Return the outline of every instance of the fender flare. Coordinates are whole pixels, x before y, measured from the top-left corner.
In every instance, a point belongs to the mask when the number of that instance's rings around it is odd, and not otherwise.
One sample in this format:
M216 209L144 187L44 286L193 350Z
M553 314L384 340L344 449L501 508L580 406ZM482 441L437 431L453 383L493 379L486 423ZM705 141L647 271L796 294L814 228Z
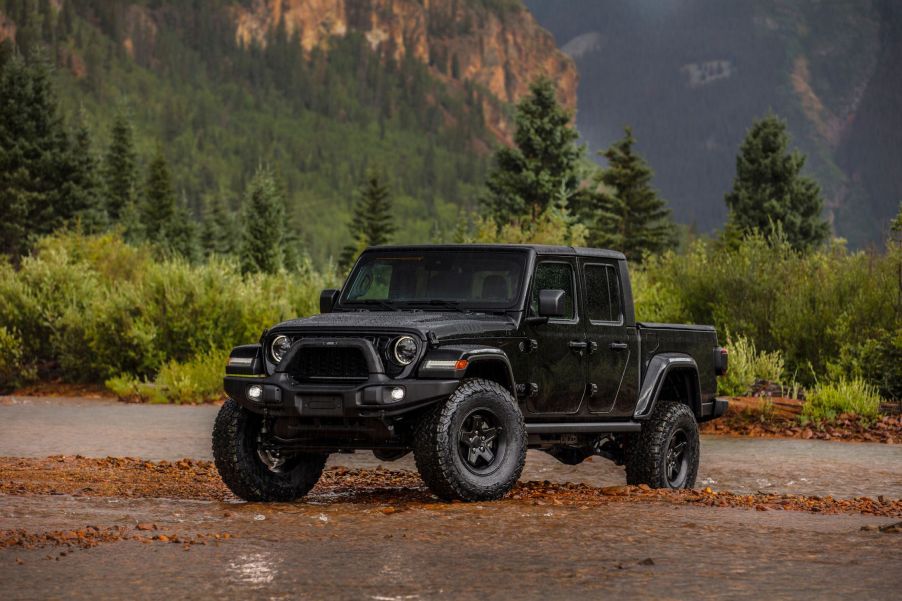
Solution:
M436 348L426 353L421 362L416 377L427 379L463 379L474 364L494 363L500 367L504 374L504 381L500 382L516 399L516 382L510 361L506 353L498 348L479 345L456 345ZM463 369L457 369L458 362L463 360L467 362Z
M653 356L649 363L643 380L634 414L634 419L647 419L652 412L659 398L664 382L669 374L678 371L692 371L692 376L689 381L693 388L689 406L698 418L701 414L701 403L699 373L696 361L689 355L682 353L662 353Z

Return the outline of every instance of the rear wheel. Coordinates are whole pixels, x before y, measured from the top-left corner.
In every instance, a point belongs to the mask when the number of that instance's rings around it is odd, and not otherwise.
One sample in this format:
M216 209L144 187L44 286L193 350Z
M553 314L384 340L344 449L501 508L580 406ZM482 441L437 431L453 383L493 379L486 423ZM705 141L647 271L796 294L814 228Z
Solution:
M293 501L307 494L320 478L328 455L319 453L288 453L262 448L259 441L263 420L261 416L242 407L232 399L228 399L221 408L214 424L213 437L213 454L216 467L225 484L237 496L247 501Z
M523 417L512 395L501 385L493 381L482 379L468 379L445 401L422 417L415 434L414 452L417 466L423 480L437 496L447 500L457 499L470 501L499 499L511 489L519 478L525 461L527 438Z
M700 450L698 428L695 418L690 408L684 404L671 401L660 401L638 435L630 440L626 450L626 466L627 484L646 484L653 488L691 488L695 483L699 464Z

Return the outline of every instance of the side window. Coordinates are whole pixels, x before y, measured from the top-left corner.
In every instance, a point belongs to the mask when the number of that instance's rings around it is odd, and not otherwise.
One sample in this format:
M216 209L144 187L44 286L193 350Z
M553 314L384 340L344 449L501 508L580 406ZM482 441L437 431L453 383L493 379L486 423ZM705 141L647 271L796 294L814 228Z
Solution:
M620 322L622 318L622 309L619 279L616 271L612 266L606 265L589 264L584 266L584 271L586 287L586 306L588 318L592 321Z
M574 293L574 281L573 267L569 263L547 262L537 265L535 273L534 284L531 295L530 306L530 312L534 315L538 315L538 295L540 290L547 289L559 289L565 291L565 314L561 319L573 320L575 316Z

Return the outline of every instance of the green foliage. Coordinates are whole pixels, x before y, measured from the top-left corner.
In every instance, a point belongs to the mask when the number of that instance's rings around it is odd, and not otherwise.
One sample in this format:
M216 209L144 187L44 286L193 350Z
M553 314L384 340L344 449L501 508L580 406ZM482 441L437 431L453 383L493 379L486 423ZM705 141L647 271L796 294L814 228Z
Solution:
M632 261L639 262L648 254L657 254L675 245L675 227L666 203L651 186L652 171L644 159L633 150L635 141L631 128L627 127L623 138L601 153L607 160L608 166L597 173L594 178L595 187L584 210L590 226L589 245L620 250Z
M240 253L242 269L245 273L257 272L275 273L283 267L284 256L283 249L285 217L282 199L279 194L273 177L270 171L260 168L248 186L243 207L242 220L243 228L241 249Z
M110 219L118 221L125 217L128 209L137 202L137 158L133 140L132 126L121 111L115 116L111 130L111 140L104 158L103 171L107 204L107 209Z
M572 217L566 208L552 205L533 219L520 219L500 225L490 218L480 218L475 222L475 235L462 234L458 242L479 243L519 243L584 246L586 242L587 228Z
M349 226L349 232L352 242L343 249L339 264L344 269L348 269L361 251L370 246L382 245L388 243L397 229L390 196L390 191L381 174L375 170L370 170L367 174L365 183L360 190L358 200L354 208L352 220Z
M576 144L579 135L572 124L572 115L558 103L554 84L546 78L541 78L530 85L530 94L518 103L515 122L514 148L502 147L495 152L493 167L486 181L488 193L484 203L487 214L500 226L521 219L531 219L541 214L554 201L566 203L576 193L580 180L579 164L584 150Z
M150 247L132 248L115 235L85 236L73 233L62 233L40 240L33 256L25 257L17 271L7 264L0 264L0 326L21 341L20 367L27 371L38 368L41 377L59 377L72 382L98 382L124 374L134 378L154 377L169 362L188 363L201 355L257 339L264 328L289 318L315 313L319 291L333 283L334 276L314 271L306 261L298 271L243 276L236 262L217 259L198 266L177 257L158 260Z
M185 362L170 361L161 368L158 376L152 382L127 375L121 375L108 379L104 384L122 400L155 403L191 404L216 401L223 399L222 381L225 365L229 352L212 350L201 354Z
M718 378L718 394L732 396L746 395L757 380L762 380L768 382L779 383L783 382L784 366L784 361L779 351L767 352L759 352L752 341L742 336L728 337L724 346L728 351L728 370L726 375Z
M97 211L97 192L93 175L90 154L82 154L90 147L86 130L79 130L74 144L61 118L51 83L51 69L40 56L34 55L28 62L18 55L4 60L0 68L0 190L0 252L16 257L24 254L38 236L70 223L84 216L85 225L93 226L103 218Z
M830 232L829 225L821 216L823 201L819 187L813 179L800 175L806 159L798 150L790 153L788 149L790 142L785 122L772 114L754 123L742 143L736 162L736 174L732 190L724 198L729 209L728 236L743 235L757 230L772 238L779 230L793 248L803 250L818 246L826 240Z
M849 252L840 243L805 254L796 251L785 241L778 239L769 241L758 235L741 241L734 247L698 239L683 253L669 252L651 259L633 273L638 319L682 323L712 323L721 331L752 339L759 350L782 352L788 372L796 374L803 385L813 384L815 374L826 374L830 363L843 356L843 348L865 348L874 340L898 331L902 322L902 305L899 301L898 266L902 257L902 248L891 247L883 254L871 252Z
M28 381L33 374L23 372L23 352L21 339L13 332L0 325L0 392L7 392Z
M496 139L486 127L482 106L496 100L488 92L466 80L449 86L433 78L428 66L415 59L393 60L385 45L374 51L364 34L352 31L309 53L300 46L300 31L288 34L282 26L265 33L263 43L242 44L236 37L232 3L221 0L122 3L72 0L39 16L38 23L48 18L52 24L45 36L42 26L33 32L17 20L20 47L44 43L59 63L53 75L65 114L83 110L105 154L103 178L108 187L125 190L109 200L113 220L131 241L141 220L122 198L139 197L142 179L134 175L137 165L148 163L158 143L165 149L178 199L185 198L192 215L201 215L206 197L219 196L235 208L258 164L268 164L279 177L295 240L323 267L348 243L345 229L334 225L350 221L353 192L376 161L393 183L395 220L402 228L405 242L428 242L433 223L451 223L459 207L472 208L487 167L489 157L478 149L489 147ZM287 248L286 264L305 254ZM111 186L111 172L119 175L119 184Z
M881 400L877 388L860 379L842 379L838 381L818 383L806 398L802 408L802 419L809 421L831 421L843 414L852 414L868 419L873 419L877 417Z

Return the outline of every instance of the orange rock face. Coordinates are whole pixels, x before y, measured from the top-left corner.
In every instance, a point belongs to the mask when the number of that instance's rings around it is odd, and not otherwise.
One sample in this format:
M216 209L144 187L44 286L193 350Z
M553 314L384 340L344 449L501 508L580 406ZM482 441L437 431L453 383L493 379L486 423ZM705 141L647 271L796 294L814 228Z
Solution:
M557 83L562 104L573 110L576 105L577 71L571 59L559 51L551 34L539 26L527 10L515 8L489 10L479 3L453 0L256 0L249 8L237 5L232 8L236 25L236 38L244 43L265 43L266 34L283 22L289 35L298 34L303 49L328 48L329 40L356 31L363 35L373 50L396 60L411 57L429 66L435 76L453 85L466 80L477 84L503 103L514 103L526 93L530 82L539 75L546 75ZM484 109L488 127L504 140L511 134L509 119L496 103L487 102Z

